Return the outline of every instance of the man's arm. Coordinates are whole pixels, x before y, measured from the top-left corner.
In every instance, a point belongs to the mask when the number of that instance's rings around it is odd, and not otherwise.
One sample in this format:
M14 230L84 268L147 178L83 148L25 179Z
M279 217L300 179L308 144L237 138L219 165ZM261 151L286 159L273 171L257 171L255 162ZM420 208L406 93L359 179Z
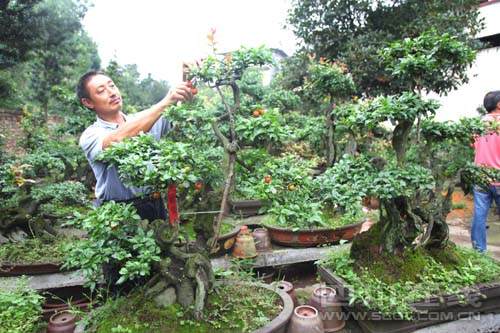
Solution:
M115 142L120 142L126 138L136 136L140 133L149 131L154 124L159 118L167 107L179 101L186 101L192 99L191 89L188 84L188 83L184 82L172 89L170 89L166 96L158 103L148 109L141 112L133 119L121 125L115 130L106 135L103 139L102 144L102 149L105 149Z

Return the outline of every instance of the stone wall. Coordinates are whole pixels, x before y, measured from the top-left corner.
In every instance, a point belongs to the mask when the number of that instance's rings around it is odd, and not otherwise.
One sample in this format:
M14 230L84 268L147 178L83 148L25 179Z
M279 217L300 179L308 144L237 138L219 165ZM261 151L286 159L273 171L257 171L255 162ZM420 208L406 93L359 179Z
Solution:
M4 137L6 149L11 152L16 152L16 144L22 137L22 131L20 127L21 110L13 111L15 110L10 110L0 109L0 132Z
M17 143L21 140L23 135L20 123L22 116L22 110L14 110L0 109L0 132L5 138L5 149L12 153L21 153L24 151L20 148L19 148ZM59 123L63 121L60 117L53 116L49 116L49 126L53 124Z

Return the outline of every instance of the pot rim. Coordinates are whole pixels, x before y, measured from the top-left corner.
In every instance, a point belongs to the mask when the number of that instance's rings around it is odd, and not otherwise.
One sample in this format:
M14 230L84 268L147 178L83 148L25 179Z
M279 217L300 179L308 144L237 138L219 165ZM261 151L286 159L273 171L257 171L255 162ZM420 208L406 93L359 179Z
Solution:
M293 314L294 310L294 305L292 299L289 294L273 286L263 283L257 282L229 281L220 280L215 282L215 285L228 284L233 284L259 287L277 293L281 299L283 307L280 313L270 322L264 326L250 333L267 333L276 332L282 328L286 328ZM84 332L85 329L84 322L80 322L81 324L76 328L75 332Z
M318 310L314 307L309 305L299 305L301 306L297 306L294 310L294 314L298 317L303 319L307 319L317 317L319 314ZM311 310L314 312L314 315L310 316L305 316L299 313L300 309L301 311L302 309L306 309Z
M367 220L351 224L336 228L328 228L306 229L300 229L292 232L292 228L284 228L276 226L271 226L267 224L263 224L264 227L270 230L274 230L283 232L287 232L296 234L303 233L317 233L326 232L341 231L347 229L349 229L355 227L361 227L363 223L367 222L365 221Z

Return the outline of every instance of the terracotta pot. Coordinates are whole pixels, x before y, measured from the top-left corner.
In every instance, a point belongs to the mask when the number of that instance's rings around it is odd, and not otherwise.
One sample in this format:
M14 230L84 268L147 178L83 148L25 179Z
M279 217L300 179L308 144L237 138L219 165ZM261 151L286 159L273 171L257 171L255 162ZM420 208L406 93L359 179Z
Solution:
M294 305L294 306L298 306L298 301L295 292L294 287L292 283L284 280L277 282L276 285L277 289L280 289L284 291L288 294L289 294L293 301Z
M333 229L334 228L307 229L294 231L291 229L282 228L278 227L265 225L269 232L270 237L273 242L281 245L295 247L311 247L323 244L337 243L341 240L352 240L359 232L364 222L353 224Z
M336 296L336 292L333 288L329 287L318 287L314 289L312 296L309 301L309 304L317 309L322 320L324 325L325 332L335 332L341 329L345 326L345 321L341 319L342 313L341 305Z
M253 231L253 236L255 243L255 245L257 252L263 252L270 251L272 250L271 241L269 236L269 232L264 228L258 228Z
M76 316L67 311L63 311L55 314L50 317L49 322L47 329L47 333L73 333L76 327Z
M221 235L217 238L217 243L216 247L212 253L210 253L210 256L213 257L221 256L225 254L230 253L234 245L236 238L236 237L240 230L240 226L235 226L231 231L225 234Z
M307 305L303 305L295 308L294 313L291 318L287 333L324 333L324 328L323 323L320 317L318 311L314 307Z
M243 259L253 258L257 256L257 253L254 240L247 226L241 226L240 231L236 239L232 253L234 257L238 258Z

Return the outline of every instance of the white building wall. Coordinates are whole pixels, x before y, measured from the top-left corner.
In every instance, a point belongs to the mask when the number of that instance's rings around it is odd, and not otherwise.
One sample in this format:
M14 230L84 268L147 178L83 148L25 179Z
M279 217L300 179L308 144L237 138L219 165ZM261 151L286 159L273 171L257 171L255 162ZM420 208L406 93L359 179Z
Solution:
M500 46L479 51L475 63L468 72L469 79L469 83L461 86L459 89L451 92L446 96L439 97L435 94L430 94L429 97L437 99L442 105L436 116L438 120L454 120L463 117L469 117L478 115L476 111L477 107L482 105L484 95L489 91L496 90L500 90ZM480 33L478 37L483 37L493 35L500 33L500 2L487 5L480 8L481 15L485 20L485 29Z

